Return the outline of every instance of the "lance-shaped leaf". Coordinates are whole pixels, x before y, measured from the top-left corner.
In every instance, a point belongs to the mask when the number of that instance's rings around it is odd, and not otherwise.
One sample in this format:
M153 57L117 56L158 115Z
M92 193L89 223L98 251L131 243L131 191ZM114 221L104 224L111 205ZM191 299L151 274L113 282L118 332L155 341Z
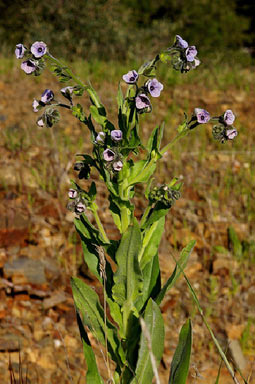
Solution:
M144 231L144 233L141 252L140 251L139 257L139 261L141 269L143 270L143 269L147 263L151 262L152 259L157 252L161 239L164 230L165 218L166 217L162 217L156 222L152 224L149 228Z
M135 310L135 303L141 298L142 280L142 276L138 261L138 257L141 247L141 235L139 226L136 220L134 220L134 224L129 227L122 237L119 247L116 254L116 261L118 268L114 276L114 282L115 284L112 291L114 300L121 306L126 315L126 319L128 319L130 311Z
M145 160L141 160L135 163L133 167L131 167L130 171L130 175L128 179L128 184L130 185L134 185L138 183L143 183L148 181L154 172L156 168L156 161L155 159L151 159L150 161Z
M185 384L188 374L189 368L190 358L192 343L192 333L191 322L189 319L183 326L180 332L179 337L179 341L177 347L175 351L171 365L171 370L169 380L169 384Z
M117 335L117 331L113 324L107 319L105 325L105 319L104 310L99 301L98 296L94 290L88 286L81 280L77 278L72 278L71 283L74 300L76 308L79 310L86 320L86 324L90 329L96 339L103 345L105 345L105 337L107 336L108 351L113 359L120 367L125 359L123 350L122 349Z
M137 364L135 372L135 377L131 382L131 384L146 384L151 383L154 375L151 361L151 357L150 353L152 353L156 361L156 365L158 365L162 356L164 348L164 323L160 309L156 303L150 298L145 311L144 321L149 335L149 341L146 334L142 333L140 341L140 345Z
M156 301L159 306L161 303L167 291L169 291L172 286L174 285L176 281L179 277L182 272L182 271L186 266L188 261L188 259L191 253L192 252L196 242L193 240L194 241L190 241L188 245L182 250L178 263L181 266L182 270L177 266L175 268L172 274L169 278L165 284L157 297Z
M87 384L104 384L104 383L99 373L94 353L92 348L86 331L83 325L82 321L80 317L79 312L76 313L77 317L77 321L79 328L83 346L83 351L86 363L87 364L86 381Z
M155 299L159 293L161 288L161 278L160 274L159 261L158 254L156 251L156 253L151 261L152 262L147 263L144 269L142 270L144 283L143 286L143 306L149 298Z
M147 144L146 148L149 154L149 158L151 158L152 154L152 152L156 153L157 159L159 159L163 156L160 153L160 147L164 129L164 123L162 123L160 127L156 127L152 132Z

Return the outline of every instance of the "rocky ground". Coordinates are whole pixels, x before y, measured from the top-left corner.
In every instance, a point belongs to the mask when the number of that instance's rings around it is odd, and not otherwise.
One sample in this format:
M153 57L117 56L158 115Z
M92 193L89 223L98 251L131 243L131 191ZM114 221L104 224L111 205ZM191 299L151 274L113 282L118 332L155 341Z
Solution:
M19 370L19 350L24 373L28 369L28 383L85 383L85 366L70 286L70 276L79 275L101 294L100 288L89 274L83 260L81 247L73 225L73 214L66 210L66 192L69 187L69 179L75 177L72 167L76 153L89 151L85 129L65 112L59 125L52 131L38 128L35 123L36 115L30 110L33 97L39 97L45 88L56 87L56 81L49 75L41 79L27 78L15 67L0 75L0 198L2 203L0 207L0 375L1 383L9 383L8 363L10 358L17 378ZM165 235L161 245L160 256L163 281L167 278L175 266L170 254L178 256L180 249L191 239L197 239L196 247L187 267L187 274L197 293L206 317L224 349L229 342L229 358L242 369L246 378L251 375L249 383L255 383L255 374L252 369L255 353L255 240L254 236L255 218L254 188L255 134L252 118L255 93L251 80L245 87L229 86L210 90L202 83L181 85L174 87L166 86L163 97L155 101L154 114L144 119L144 135L148 137L148 132L166 115L167 127L175 127L180 120L183 110L191 112L194 107L204 107L216 115L230 107L237 115L237 127L239 135L236 141L223 146L212 141L209 129L201 130L178 145L174 151L164 157L157 173L158 181L168 180L174 176L180 177L184 182L182 197L173 208L167 220ZM166 327L165 353L159 369L162 384L167 384L170 364L178 339L178 332L187 317L191 317L193 325L193 345L189 383L215 383L220 360L212 341L194 305L184 281L180 279L176 286L169 292L162 305L162 310ZM100 216L110 238L118 236L107 211L108 204L104 188L99 181L98 186L99 194ZM112 115L116 88L104 81L99 84L95 81L101 97ZM229 239L228 232L229 226L233 228L242 243L238 253ZM102 372L106 376L106 370L102 356L103 352L94 341L97 356ZM233 382L223 366L220 382L226 384ZM141 189L141 199L137 199L137 216L141 215L144 205ZM172 137L174 128L166 130L166 139ZM245 79L250 79L249 73L244 72Z

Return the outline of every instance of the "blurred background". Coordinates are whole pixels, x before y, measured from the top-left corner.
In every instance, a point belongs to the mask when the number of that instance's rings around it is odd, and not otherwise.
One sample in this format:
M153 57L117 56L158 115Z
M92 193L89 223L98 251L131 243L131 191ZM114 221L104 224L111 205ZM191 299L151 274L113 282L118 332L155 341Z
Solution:
M229 345L228 355L235 369L241 368L250 384L255 382L253 367L255 352L255 140L254 120L255 84L254 62L255 50L255 5L254 1L208 0L157 0L113 0L67 1L63 0L25 1L0 1L0 197L2 203L0 207L0 380L7 384L9 355L17 378L19 370L19 349L24 372L27 366L29 383L84 383L86 369L77 327L70 286L70 276L78 275L94 286L101 296L101 290L87 270L82 254L80 243L73 226L73 216L66 209L69 180L78 178L73 169L77 153L91 152L87 130L66 111L61 112L61 122L51 129L39 129L35 122L39 116L32 111L32 100L39 97L46 88L53 89L57 100L61 99L60 89L64 86L57 82L51 72L45 70L41 77L26 76L20 69L21 62L14 57L15 44L22 43L29 47L35 41L45 41L53 55L70 65L80 78L93 84L108 111L110 120L117 124L116 111L116 94L120 78L131 69L138 69L141 64L172 44L177 33L192 45L196 45L201 66L187 74L181 74L162 64L158 69L157 79L165 85L159 99L153 99L153 113L140 117L145 140L156 125L165 120L166 126L163 145L175 136L176 128L183 120L183 113L191 114L195 107L205 108L214 116L220 115L227 109L232 109L236 116L235 126L239 133L236 139L223 145L213 140L210 126L201 126L180 142L162 159L157 172L157 182L165 182L176 176L184 182L182 197L171 210L167 218L166 231L160 250L160 258L163 282L167 279L174 267L171 255L177 256L190 239L197 239L196 247L187 267L187 274L197 293L206 317L224 349ZM159 369L162 384L167 383L170 364L178 339L178 332L187 317L191 317L193 325L193 347L189 383L215 384L220 361L209 335L192 301L184 281L180 279L164 300L162 308L166 326L165 353ZM100 215L109 236L115 239L119 236L109 215L106 191L95 173L91 177L98 183ZM145 205L142 188L138 188L136 216L140 217ZM93 344L103 375L107 375L101 350L94 339ZM233 383L223 366L220 384ZM85 96L77 100L88 111L90 100ZM86 188L87 182L80 181L82 187Z

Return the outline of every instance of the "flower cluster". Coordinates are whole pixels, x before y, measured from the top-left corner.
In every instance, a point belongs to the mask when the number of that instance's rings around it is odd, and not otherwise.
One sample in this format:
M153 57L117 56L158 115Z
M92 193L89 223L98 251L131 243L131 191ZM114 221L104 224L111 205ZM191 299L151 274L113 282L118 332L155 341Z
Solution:
M21 43L16 45L15 54L17 59L21 59L26 58L28 59L24 61L21 64L21 69L28 75L33 74L37 76L40 75L40 74L44 67L44 62L42 58L47 52L47 45L43 42L36 42L34 43L33 43L29 50L22 44Z
M150 103L149 95L153 97L159 97L161 92L163 89L163 84L159 82L156 78L153 78L147 81L142 87L138 88L137 83L139 77L138 73L134 70L132 70L122 76L122 78L127 84L132 85L136 85L135 105L138 112L139 113L151 112L152 108L151 101Z
M194 45L190 46L187 41L183 39L180 35L176 35L174 44L165 51L160 54L160 61L165 62L171 61L172 67L176 70L181 71L181 73L185 73L195 68L200 65L200 61L197 56L197 50Z
M152 203L160 202L161 203L167 208L171 208L175 201L179 199L180 197L180 192L177 190L172 188L165 184L164 184L159 187L155 187L150 191L149 196L149 201Z
M69 188L68 195L70 200L67 205L67 209L71 211L77 213L75 214L80 215L85 212L85 211L87 207L87 202L86 198L82 195L82 192L71 188L70 190Z
M235 116L232 110L228 110L223 114L214 120L218 121L218 124L213 126L212 132L214 139L223 143L228 140L232 140L236 137L238 133L236 129L232 126L235 120Z

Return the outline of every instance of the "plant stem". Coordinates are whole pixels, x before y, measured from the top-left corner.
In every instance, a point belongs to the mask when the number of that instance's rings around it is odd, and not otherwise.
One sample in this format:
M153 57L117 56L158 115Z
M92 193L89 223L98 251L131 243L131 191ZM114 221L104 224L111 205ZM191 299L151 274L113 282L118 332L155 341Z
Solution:
M189 129L186 129L176 135L173 140L169 142L166 146L161 149L160 154L162 155L168 151L178 140L187 135L190 131Z
M140 221L140 226L141 228L144 224L150 211L152 207L150 203L146 208Z
M91 211L92 209L93 214L99 230L102 237L105 242L109 244L110 242L107 236L101 221L99 216L97 212L98 208L94 202L92 205Z

